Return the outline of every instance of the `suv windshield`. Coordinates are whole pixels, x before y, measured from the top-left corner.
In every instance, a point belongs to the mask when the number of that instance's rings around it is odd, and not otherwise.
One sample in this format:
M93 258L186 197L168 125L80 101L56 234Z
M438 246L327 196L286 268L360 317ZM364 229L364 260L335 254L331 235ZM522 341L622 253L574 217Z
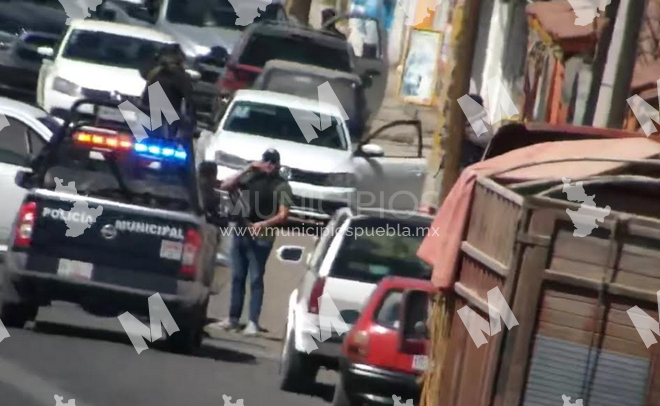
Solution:
M330 271L330 276L370 283L376 283L386 276L399 276L426 279L431 277L431 267L415 255L423 239L428 232L428 226L409 220L396 220L380 218L353 219L346 232L339 251Z
M238 101L233 106L224 125L223 129L228 131L251 134L275 139L300 143L308 143L293 113L299 118L317 120L309 123L309 128L317 133L317 138L312 139L309 144L321 147L344 150L348 149L346 135L336 117L331 117L331 125L322 131L311 126L319 124L319 114L310 110L303 110L281 106L244 101Z
M296 95L302 97L313 99L318 98L318 87L326 82L328 82L344 109L350 117L356 110L357 95L358 91L356 83L348 80L330 78L326 77L294 72L283 70L276 70L268 75L263 86L263 90Z
M117 152L99 150L75 144L71 139L65 139L57 148L52 160L46 169L43 185L46 189L55 190L57 186L56 178L62 179L62 185L66 186L73 181L78 194L114 200L136 205L179 211L191 211L193 207L193 192L190 186L194 184L190 162L182 161L150 158L136 153L132 150Z
M260 34L254 34L249 40L239 59L239 63L262 68L270 60L277 59L322 67L347 72L352 72L348 48L332 46L316 41L312 37L292 35L284 36L279 36Z
M105 65L115 66L123 68L138 69L147 61L151 60L156 53L166 44L141 38L112 34L103 32L82 30L75 30L70 35L63 53L63 57L70 59Z
M183 24L204 27L224 27L234 29L243 29L243 26L236 25L237 14L228 0L173 0L168 3L166 18L171 23Z

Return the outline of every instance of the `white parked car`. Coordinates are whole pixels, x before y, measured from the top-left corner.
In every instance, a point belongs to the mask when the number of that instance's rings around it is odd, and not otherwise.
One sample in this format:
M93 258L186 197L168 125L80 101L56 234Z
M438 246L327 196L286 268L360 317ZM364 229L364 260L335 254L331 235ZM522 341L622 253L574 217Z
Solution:
M334 105L295 96L267 91L249 90L238 90L228 105L215 134L208 132L201 136L197 145L197 162L204 160L217 162L218 168L218 179L223 179L242 169L251 161L258 160L266 149L273 148L279 150L282 165L290 170L289 179L293 194L292 216L325 222L336 209L348 206L351 197L359 197L360 207L383 207L396 210L417 210L426 168L419 147L414 155L401 157L385 156L383 148L369 142L381 133L380 129L356 145L352 144L346 124L342 119L340 110ZM302 115L312 119L319 128L324 121L329 124L324 130L314 130L318 136L308 143L291 110L297 110ZM407 121L386 126L411 126L418 132L418 141L421 146L421 132L417 122ZM368 196L355 196L358 190L365 193L370 192Z
M0 129L0 190L2 190L2 199L0 199L0 256L6 252L12 224L25 195L26 190L16 185L15 180L16 173L20 170L26 170L30 159L38 154L42 148L50 139L53 133L62 125L62 121L48 115L42 110L24 103L2 97L0 97L0 114L4 115L7 119L9 126Z
M381 279L387 276L400 276L424 279L430 279L432 268L415 255L432 221L432 217L412 212L398 212L373 209L361 209L357 212L350 208L342 208L334 214L312 252L306 257L306 272L298 288L293 291L289 300L286 334L283 345L280 373L280 387L289 391L301 391L313 384L320 366L335 370L340 355L343 337L330 327L335 322L319 325L319 314L332 320L332 314L320 308L320 297L326 295L330 297L344 322L350 328ZM302 249L298 247L283 247L278 250L278 258L283 261L295 261L301 257ZM315 343L318 348L308 353L311 337L329 337L324 341Z
M85 98L101 100L112 100L113 94L128 97L140 97L147 83L138 70L166 45L175 43L171 36L152 29L92 20L75 20L70 26L57 50L44 47L39 48L38 52L46 57L39 73L37 92L37 103L49 113L66 117L75 101ZM92 114L91 106L81 106L80 112Z

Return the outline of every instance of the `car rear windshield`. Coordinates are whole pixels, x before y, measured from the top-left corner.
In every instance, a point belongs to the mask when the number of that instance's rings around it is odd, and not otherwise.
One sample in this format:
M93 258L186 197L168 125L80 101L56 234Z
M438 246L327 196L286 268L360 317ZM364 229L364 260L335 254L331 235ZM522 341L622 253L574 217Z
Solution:
M228 0L178 0L169 2L166 17L169 22L173 23L189 25L201 27L222 27L237 30L242 30L246 26L237 25L236 21L238 17L231 4Z
M139 69L155 55L165 44L161 42L153 41L140 38L119 35L96 31L80 30L74 30L70 35L63 53L63 57L84 62L134 69Z
M318 113L314 111L246 101L238 101L233 106L227 118L223 129L228 131L251 134L275 139L300 143L308 143L316 146L344 150L348 149L346 135L336 117L330 117L330 126L322 130L313 127L313 125L319 126L320 122ZM316 119L316 123L310 122L308 128L316 133L317 137L308 142L303 133L299 124L294 117L294 112L299 120Z
M312 99L318 98L318 87L327 81L346 112L350 117L356 109L357 95L357 84L348 80L332 79L326 77L286 71L276 70L269 74L266 79L262 89L275 92L290 94Z
M431 267L426 263L417 257L416 253L424 237L428 231L428 225L422 225L418 222L403 219L399 220L380 218L354 219L346 231L336 258L333 263L329 274L334 277L370 283L376 283L386 276L399 276L425 279L429 279L431 274Z
M347 72L351 72L350 56L347 47L332 46L316 41L312 38L303 36L275 36L260 34L254 34L249 40L243 52L239 58L239 63L262 68L270 60L277 59L322 67Z
M52 161L43 169L45 174L42 187L51 190L61 190L56 179L62 179L61 186L66 188L73 181L77 194L113 200L135 205L179 211L191 211L193 207L192 203L195 195L191 187L195 183L190 162L177 162L173 159L156 159L138 154L132 150L119 152L104 151L81 146L66 138L56 149Z

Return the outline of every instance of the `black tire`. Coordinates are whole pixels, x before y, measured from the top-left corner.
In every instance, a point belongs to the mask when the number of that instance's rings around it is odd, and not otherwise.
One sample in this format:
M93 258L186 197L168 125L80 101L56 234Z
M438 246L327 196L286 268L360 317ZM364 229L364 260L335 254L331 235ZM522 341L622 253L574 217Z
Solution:
M332 404L334 406L351 406L355 404L350 399L346 390L344 386L344 379L342 374L340 373L338 383L336 384Z
M23 328L28 321L35 319L38 311L38 305L27 300L19 294L6 272L0 272L0 319L6 327Z
M292 331L289 341L285 342L286 349L283 353L280 368L280 389L288 392L303 393L310 390L315 383L318 370L320 366L313 361L310 357L295 350L295 337Z
M203 305L195 307L193 311L184 316L178 324L180 330L168 337L168 342L170 347L173 352L188 355L193 353L196 349L200 347L203 339L203 331L208 305L208 297Z
M26 303L4 303L0 302L0 319L6 327L19 328L23 328L28 321L35 319L38 311L38 306L33 305Z

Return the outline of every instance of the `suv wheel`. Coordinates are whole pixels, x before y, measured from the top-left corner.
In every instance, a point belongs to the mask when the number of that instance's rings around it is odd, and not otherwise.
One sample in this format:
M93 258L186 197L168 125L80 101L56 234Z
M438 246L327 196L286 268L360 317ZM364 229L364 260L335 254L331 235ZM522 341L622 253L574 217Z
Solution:
M13 283L6 274L1 276L0 293L0 319L6 327L23 328L27 322L35 319L38 311L39 306L35 303L21 297L14 287Z
M193 310L183 316L178 324L180 330L168 337L169 344L173 352L184 354L191 354L197 348L201 346L203 335L203 329L206 318L208 303L209 299L207 298L203 305L195 306Z
M285 391L294 392L298 393L311 390L311 386L315 384L316 376L320 365L314 363L312 359L305 354L298 352L295 348L295 340L294 333L292 330L285 339L280 368L280 388Z
M332 404L334 406L352 406L353 404L350 399L345 389L344 384L344 378L340 373L339 379L335 387L335 389Z
M0 302L0 319L6 327L23 328L28 321L35 319L38 311L38 306L27 303L6 303Z

